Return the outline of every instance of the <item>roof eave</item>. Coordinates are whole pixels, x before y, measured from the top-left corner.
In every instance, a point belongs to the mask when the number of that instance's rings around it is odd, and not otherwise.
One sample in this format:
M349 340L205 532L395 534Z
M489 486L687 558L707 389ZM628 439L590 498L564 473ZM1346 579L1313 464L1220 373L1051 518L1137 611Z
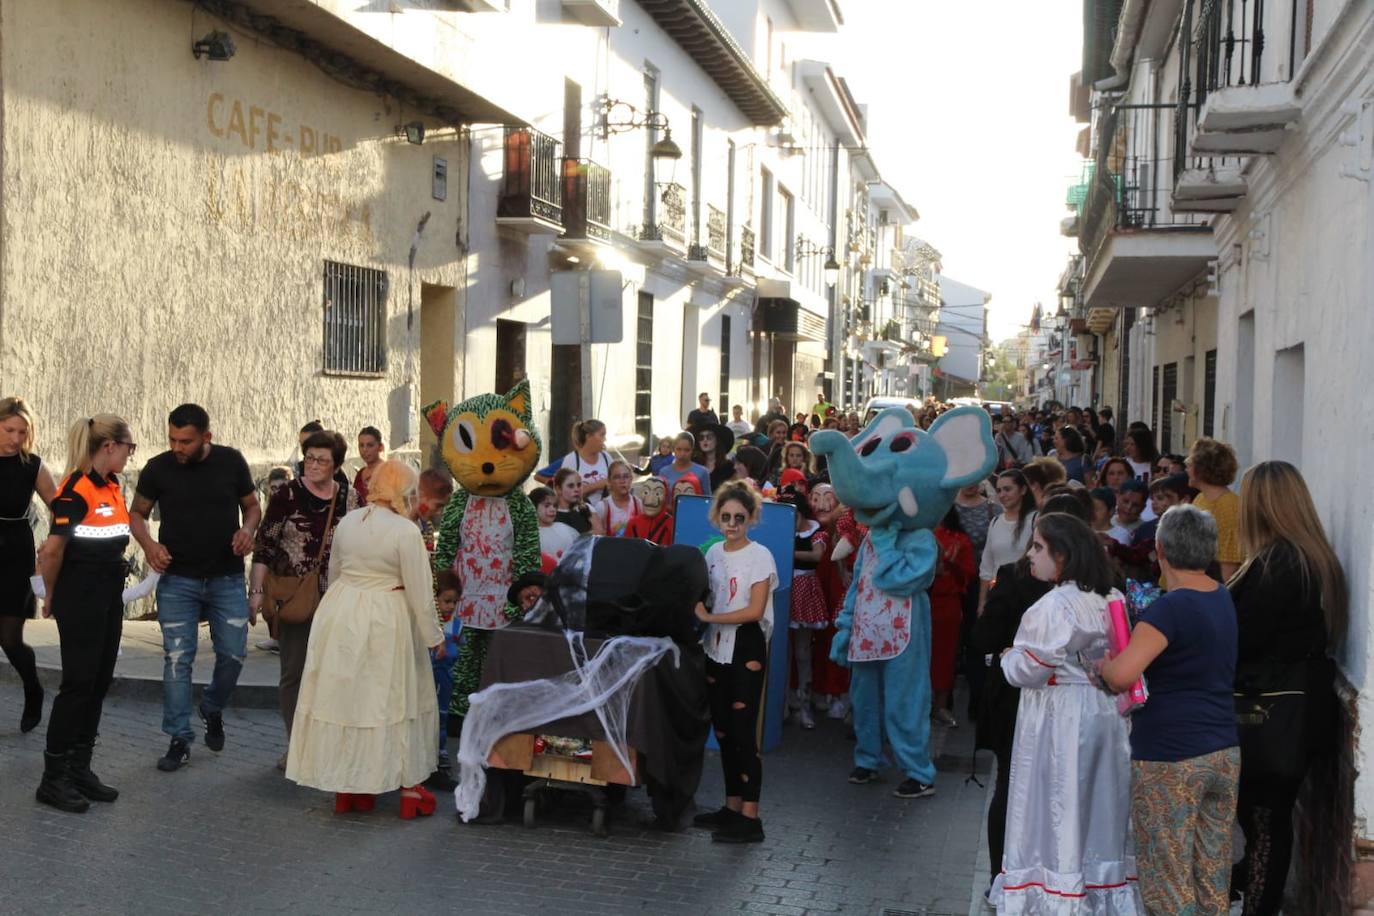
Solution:
M640 5L671 38L688 53L754 126L772 126L782 123L789 114L784 102L772 91L763 75L757 71L748 57L703 0L636 0Z

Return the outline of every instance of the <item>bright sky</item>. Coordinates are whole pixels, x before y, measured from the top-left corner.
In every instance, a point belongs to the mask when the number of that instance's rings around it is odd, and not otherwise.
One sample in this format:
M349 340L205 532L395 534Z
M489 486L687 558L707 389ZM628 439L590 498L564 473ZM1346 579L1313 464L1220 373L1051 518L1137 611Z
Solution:
M1057 306L1057 280L1075 246L1059 232L1067 186L1077 181L1080 161L1073 147L1080 126L1068 114L1069 76L1080 68L1082 5L1068 0L839 0L846 23L839 35L818 36L798 51L829 61L848 82L858 102L869 106L869 142L882 175L922 214L913 231L943 253L945 274L991 293L988 331L995 342L1013 335L1029 320L1032 304L1039 299L1052 312Z

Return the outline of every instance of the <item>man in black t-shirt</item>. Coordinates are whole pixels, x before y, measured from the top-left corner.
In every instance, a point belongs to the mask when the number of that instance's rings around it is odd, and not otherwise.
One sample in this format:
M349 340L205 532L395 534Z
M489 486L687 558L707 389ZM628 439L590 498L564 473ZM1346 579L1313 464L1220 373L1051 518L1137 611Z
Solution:
M690 411L687 417L685 429L693 430L710 425L718 425L720 421L716 413L710 409L711 396L706 392L700 392L698 399L698 408Z
M131 528L151 566L162 575L157 587L157 605L164 646L164 692L163 731L172 737L169 749L156 765L168 773L187 763L194 734L191 727L192 669L196 654L199 621L208 620L216 658L211 682L202 692L199 714L204 724L206 746L218 753L224 746L222 712L234 690L245 658L248 627L256 622L245 592L244 557L250 552L261 513L254 482L245 459L236 449L212 444L208 413L196 404L183 404L169 414L169 450L152 458L140 474L131 513ZM160 524L157 540L152 539L147 522L155 505L159 508Z

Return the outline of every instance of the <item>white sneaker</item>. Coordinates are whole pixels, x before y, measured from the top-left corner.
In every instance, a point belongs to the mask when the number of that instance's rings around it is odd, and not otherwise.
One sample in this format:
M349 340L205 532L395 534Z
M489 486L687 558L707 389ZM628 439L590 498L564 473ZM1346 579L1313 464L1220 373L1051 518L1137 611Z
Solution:
M799 722L802 729L810 730L815 728L815 720L809 704L801 707L799 711Z
M844 719L848 712L849 706L847 700L843 697L837 696L830 703L827 713L827 718L837 720Z
M279 652L279 644L277 640L270 638L260 641L255 644L258 649L271 652Z

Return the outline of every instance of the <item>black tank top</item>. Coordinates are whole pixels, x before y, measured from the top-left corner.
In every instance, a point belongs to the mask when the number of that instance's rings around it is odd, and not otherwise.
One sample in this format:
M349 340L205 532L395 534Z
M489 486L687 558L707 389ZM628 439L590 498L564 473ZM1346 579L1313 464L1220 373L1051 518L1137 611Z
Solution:
M26 461L20 454L0 458L0 524L27 524L27 515L41 464L41 459L36 455L29 455ZM6 522L11 519L18 522Z

